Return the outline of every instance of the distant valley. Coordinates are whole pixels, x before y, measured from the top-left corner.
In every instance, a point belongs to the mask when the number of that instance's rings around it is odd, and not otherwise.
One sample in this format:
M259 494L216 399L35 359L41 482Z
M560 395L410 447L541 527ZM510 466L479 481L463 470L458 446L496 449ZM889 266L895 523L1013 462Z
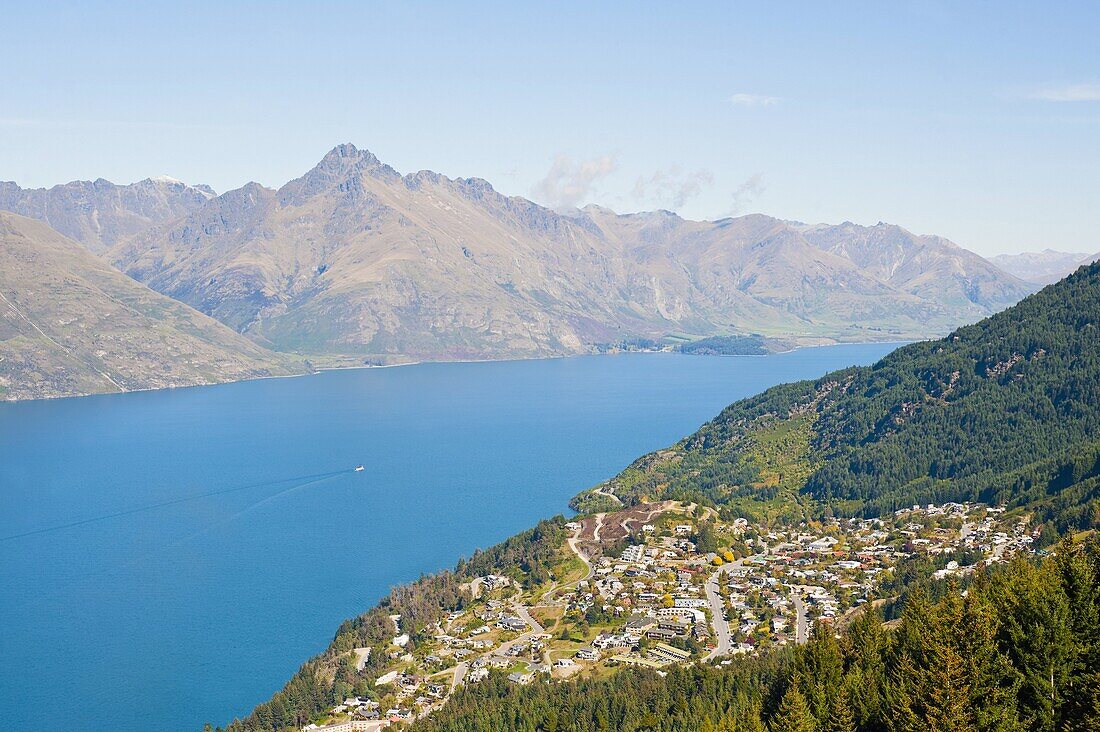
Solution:
M481 178L449 178L427 170L404 176L368 152L347 144L335 147L311 170L275 191L255 183L224 193L162 177L122 186L99 180L31 190L0 182L0 208L45 222L119 270L151 298L166 296L227 326L218 343L256 360L246 367L200 369L183 379L189 367L170 356L134 364L134 388L305 370L305 362L321 367L433 360L541 357L651 347L702 353L749 353L830 342L904 340L937 335L1005 308L1039 287L941 237L916 235L896 225L802 224L757 214L711 221L688 221L667 210L623 215L598 206L556 212L521 197L504 196ZM102 378L43 389L39 380L9 369L6 397L81 393L114 388ZM13 301L41 289L40 279L6 280L4 294ZM54 231L22 226L24 250L34 250L38 238L58 244ZM13 361L27 363L31 346L11 337L1 343ZM84 301L82 328L88 330L104 306ZM85 353L74 343L83 363L95 363L109 347ZM73 299L82 295L54 282Z

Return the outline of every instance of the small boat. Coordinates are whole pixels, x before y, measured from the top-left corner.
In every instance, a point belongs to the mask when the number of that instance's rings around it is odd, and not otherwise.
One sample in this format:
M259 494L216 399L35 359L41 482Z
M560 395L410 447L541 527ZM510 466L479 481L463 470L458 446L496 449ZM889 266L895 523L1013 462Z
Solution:
M358 465L354 468L355 473L356 472L361 472L365 470L364 466L362 464Z

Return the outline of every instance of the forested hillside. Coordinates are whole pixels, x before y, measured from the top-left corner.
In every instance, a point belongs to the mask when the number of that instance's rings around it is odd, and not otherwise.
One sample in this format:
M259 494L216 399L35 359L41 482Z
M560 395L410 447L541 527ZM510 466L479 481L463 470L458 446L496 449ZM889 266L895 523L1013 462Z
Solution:
M730 406L714 420L672 448L645 456L605 486L628 503L644 497L692 498L735 510L762 511L778 497L799 498L804 510L873 515L916 503L970 500L1013 506L1033 505L1062 530L1100 525L1100 265L1094 263L1001 313L938 340L911 344L895 351L873 366L830 373L818 380L782 385ZM588 492L575 499L579 507L598 507L599 496Z

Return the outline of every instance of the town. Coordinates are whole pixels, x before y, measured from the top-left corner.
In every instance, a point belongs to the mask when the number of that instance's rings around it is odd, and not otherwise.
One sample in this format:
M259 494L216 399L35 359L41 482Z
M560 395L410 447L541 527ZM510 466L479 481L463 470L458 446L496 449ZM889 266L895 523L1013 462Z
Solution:
M908 563L923 562L935 578L960 577L1018 554L1035 552L1040 533L1027 514L971 503L913 506L878 519L834 518L789 526L757 525L742 517L725 522L713 508L669 501L584 516L564 525L569 534L550 582L528 587L500 574L480 577L465 586L471 602L447 615L427 640L414 646L398 615L392 615L393 635L383 672L372 680L372 694L350 697L304 728L307 732L369 732L428 715L464 684L475 684L497 670L515 684L615 673L616 667L632 666L658 670L674 664L708 663L729 664L740 654L757 654L771 647L805 643L815 627L841 627L865 606L885 602L892 577ZM362 670L372 649L354 649L351 660Z

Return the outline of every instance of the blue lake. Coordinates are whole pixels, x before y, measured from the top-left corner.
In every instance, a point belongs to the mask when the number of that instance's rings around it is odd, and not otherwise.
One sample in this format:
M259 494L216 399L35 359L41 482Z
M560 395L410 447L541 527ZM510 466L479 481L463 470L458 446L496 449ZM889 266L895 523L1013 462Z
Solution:
M390 586L440 568L552 515L566 512L569 497L620 470L640 454L673 443L735 400L781 382L818 376L837 367L871 363L893 348L882 344L814 348L766 357L713 357L643 354L510 362L434 364L325 373L313 376L177 390L0 405L0 715L10 726L139 732L155 729L199 732L204 722L225 723L271 695L308 657L325 648L340 621L370 607Z

